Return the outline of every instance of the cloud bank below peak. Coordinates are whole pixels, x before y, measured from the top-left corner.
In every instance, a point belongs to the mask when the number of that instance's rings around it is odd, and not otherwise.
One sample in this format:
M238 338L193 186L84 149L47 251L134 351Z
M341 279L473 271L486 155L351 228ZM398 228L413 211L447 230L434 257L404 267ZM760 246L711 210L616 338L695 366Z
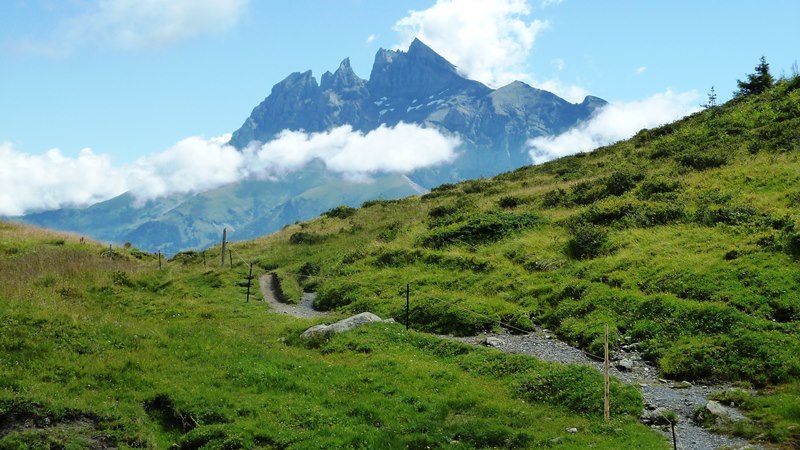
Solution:
M90 149L84 149L75 157L64 156L57 148L39 156L16 151L11 143L0 143L0 158L5 162L0 168L0 215L14 216L36 211L87 206L129 192L140 202L173 194L202 192L251 177L278 179L301 169L314 160L322 161L327 169L353 181L368 182L371 176L380 173L405 173L454 161L462 141L458 136L446 135L436 130L403 123L392 127L382 126L367 133L355 131L347 125L324 132L310 134L300 131L285 131L269 142L252 144L240 152L228 143L230 135L213 138L189 137L161 152L142 157L130 165L115 168L109 155L97 154Z
M590 151L602 146L631 137L641 129L655 127L674 121L699 110L697 102L699 96L696 91L678 93L668 90L639 101L610 103L601 109L590 119L557 136L538 137L528 141L529 152L534 165L572 154Z

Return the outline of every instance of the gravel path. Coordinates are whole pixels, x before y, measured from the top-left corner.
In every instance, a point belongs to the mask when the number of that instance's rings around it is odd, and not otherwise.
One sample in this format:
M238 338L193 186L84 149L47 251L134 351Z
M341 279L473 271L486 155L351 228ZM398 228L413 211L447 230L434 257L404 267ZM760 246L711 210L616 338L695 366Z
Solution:
M259 285L263 297L270 307L277 312L303 318L317 317L326 315L326 313L319 311L313 309L313 302L316 297L316 293L303 293L300 303L296 305L284 303L278 301L272 281L272 276L269 274L263 274L259 279Z
M749 446L747 441L731 436L715 434L695 424L691 418L695 409L706 405L710 392L726 388L723 386L706 386L666 380L658 377L656 368L642 360L635 350L612 353L610 374L622 381L639 387L648 410L663 407L676 412L680 418L676 428L678 439L678 448L688 450L759 448L755 446ZM485 345L487 336L497 338L496 347L505 352L527 354L543 360L564 363L590 364L602 372L604 364L601 360L558 340L546 330L538 329L533 333L526 335L499 334L480 337L466 337L452 338L463 342L478 345ZM623 358L632 362L631 370L620 371L615 367ZM673 442L669 427L656 426L652 427ZM737 410L731 410L735 414L741 417Z

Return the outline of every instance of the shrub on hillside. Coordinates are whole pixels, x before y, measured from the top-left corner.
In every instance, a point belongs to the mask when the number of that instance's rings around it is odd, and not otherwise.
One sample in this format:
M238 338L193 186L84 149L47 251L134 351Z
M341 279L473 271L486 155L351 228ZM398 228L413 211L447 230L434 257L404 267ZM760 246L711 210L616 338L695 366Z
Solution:
M404 199L388 200L379 199L377 200L369 200L362 203L361 208L368 208L376 206L381 206L385 207L386 206L393 205L401 203Z
M491 191L494 184L494 182L488 180L482 179L475 180L464 181L461 185L462 191L467 194L488 193Z
M790 233L786 238L785 251L790 255L796 258L800 258L800 233Z
M637 227L645 227L675 223L685 219L686 213L682 206L674 203L629 201L622 199L612 199L614 200L595 203L575 216L574 221L578 223L585 223L604 226Z
M637 183L643 179L643 175L640 173L629 171L615 171L605 180L605 186L608 193L612 195L619 196L629 191L635 187Z
M769 221L769 215L752 206L730 203L721 204L703 203L698 208L694 217L698 223L708 226L713 226L717 224L738 225L761 222L762 223Z
M378 230L377 239L384 242L389 242L395 239L399 234L402 228L402 222L392 222L386 226L382 227Z
M292 234L289 239L289 242L296 245L301 244L315 244L321 242L323 238L321 235L311 232L306 232L300 231Z
M610 243L608 237L608 233L604 228L591 224L579 224L571 227L570 231L571 237L567 243L566 252L568 255L576 259L589 259L594 258L605 252L609 249Z
M680 181L669 179L663 176L659 176L654 178L645 180L638 186L637 196L643 200L647 200L652 198L658 194L664 194L674 192L680 190Z
M609 194L604 181L582 181L573 186L568 197L570 203L576 205L587 205L607 197Z
M489 211L471 215L461 221L434 229L420 239L423 246L439 249L452 244L465 244L473 246L495 242L517 232L537 226L543 222L541 217L532 213L515 214L506 212L494 211Z
M689 168L700 171L710 169L717 168L727 164L728 160L727 156L718 151L710 150L712 151L686 151L682 152L676 156L676 161L683 166Z
M551 208L559 206L564 206L567 201L567 192L560 188L555 189L545 193L542 199L542 203L543 207L547 208Z
M526 202L526 200L518 196L504 196L499 199L498 204L501 208L506 209L512 209Z
M345 205L341 205L327 211L322 214L327 217L345 219L351 217L356 213L356 209Z

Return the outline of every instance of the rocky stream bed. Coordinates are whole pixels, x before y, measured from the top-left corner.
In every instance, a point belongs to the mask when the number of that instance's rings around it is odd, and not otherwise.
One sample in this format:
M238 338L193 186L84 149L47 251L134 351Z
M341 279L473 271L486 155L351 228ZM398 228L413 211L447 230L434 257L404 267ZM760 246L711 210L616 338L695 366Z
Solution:
M672 443L671 427L661 417L660 411L674 411L679 419L676 428L678 449L691 450L722 449L754 449L761 448L737 437L712 433L694 422L694 413L699 408L717 408L717 413L727 415L730 420L745 420L744 416L736 409L713 402L709 403L708 397L711 392L726 389L728 386L707 386L658 378L657 369L641 358L633 345L624 344L619 352L612 353L610 368L611 376L638 387L645 401L645 407L641 420L665 436ZM447 337L463 342L476 345L488 345L506 352L532 355L542 360L564 363L589 364L603 372L603 360L588 354L557 339L545 329L538 328L535 332L527 334L495 334L473 337Z

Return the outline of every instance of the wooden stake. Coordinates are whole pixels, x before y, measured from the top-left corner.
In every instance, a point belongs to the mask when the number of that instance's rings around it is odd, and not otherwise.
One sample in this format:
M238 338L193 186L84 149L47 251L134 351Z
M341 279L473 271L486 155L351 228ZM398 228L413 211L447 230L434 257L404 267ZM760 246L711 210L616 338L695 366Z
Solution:
M229 250L229 258L230 268L233 269L233 263L232 250Z
M221 267L224 268L225 255L226 245L226 228L224 228L223 231L222 240L221 261Z
M159 269L162 269L161 252L159 250L158 255L158 259Z
M604 417L606 422L610 421L610 390L609 367L609 340L608 323L605 326L605 345L604 368Z

